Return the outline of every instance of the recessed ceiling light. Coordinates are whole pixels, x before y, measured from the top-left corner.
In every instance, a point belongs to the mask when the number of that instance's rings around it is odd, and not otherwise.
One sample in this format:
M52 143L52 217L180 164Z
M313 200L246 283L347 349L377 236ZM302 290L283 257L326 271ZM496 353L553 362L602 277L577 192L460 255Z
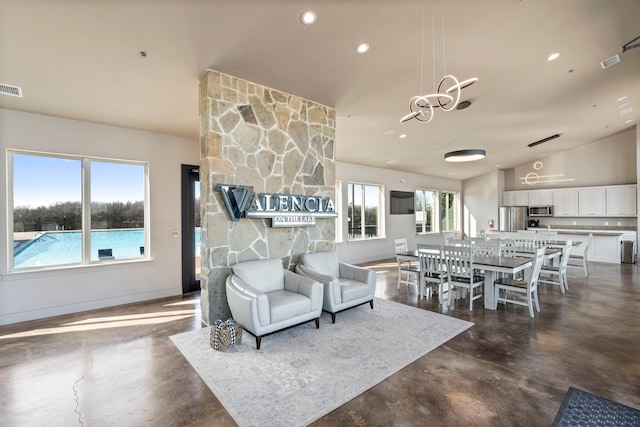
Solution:
M361 43L357 48L357 52L361 54L366 53L370 48L369 44L365 43Z
M397 160L389 160L384 163L391 165L399 163L399 161Z
M315 12L311 11L305 11L301 16L301 22L306 25L310 25L316 22L317 18L317 16Z
M630 120L626 120L625 123L630 123L634 120L628 119Z
M627 99L627 96L623 96L617 99L618 103L619 102L623 101Z
M402 134L398 136L400 137L398 138L403 139L407 137L407 134Z
M392 135L395 131L394 129L390 128L388 129L387 129L382 133L387 136Z
M631 106L631 102L627 101L629 102L626 102L622 104L618 105L619 110L621 108L625 108Z
M552 61L558 58L560 54L556 52L557 53L552 53L552 54L548 56L547 61Z

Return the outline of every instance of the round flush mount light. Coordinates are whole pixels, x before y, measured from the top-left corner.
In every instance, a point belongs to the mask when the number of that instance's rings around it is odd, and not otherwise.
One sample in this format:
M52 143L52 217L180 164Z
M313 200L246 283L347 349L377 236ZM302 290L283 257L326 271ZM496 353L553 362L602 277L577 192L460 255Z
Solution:
M553 53L548 56L547 61L552 61L558 58L560 54L556 52L557 53Z
M311 25L315 23L317 19L317 16L315 12L311 11L305 11L301 16L301 22L306 25Z
M444 156L445 161L452 162L463 162L474 161L482 159L486 157L486 151L481 149L466 149L462 150L454 151L446 153Z
M357 52L361 54L366 53L370 48L369 44L365 43L361 43L357 48Z
M402 134L398 136L400 137L398 138L403 139L407 137L407 134Z

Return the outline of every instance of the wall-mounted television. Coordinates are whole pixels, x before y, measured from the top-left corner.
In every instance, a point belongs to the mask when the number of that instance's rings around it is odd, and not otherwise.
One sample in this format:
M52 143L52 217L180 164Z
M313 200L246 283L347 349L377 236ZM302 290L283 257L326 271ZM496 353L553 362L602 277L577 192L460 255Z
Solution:
M415 196L414 192L400 191L396 191L390 190L390 214L415 214Z

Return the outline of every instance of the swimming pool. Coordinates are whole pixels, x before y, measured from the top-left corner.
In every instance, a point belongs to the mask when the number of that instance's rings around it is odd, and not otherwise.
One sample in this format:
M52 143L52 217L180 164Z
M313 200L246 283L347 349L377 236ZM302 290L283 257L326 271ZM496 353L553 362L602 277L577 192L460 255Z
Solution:
M37 238L20 247L13 246L17 249L14 255L14 269L22 268L81 263L82 261L82 236L80 231L53 231L40 234ZM99 261L98 249L111 249L114 259L141 258L141 247L144 247L144 229L131 229L129 230L100 230L91 232L91 261ZM200 231L196 230L195 242L196 254L200 249Z

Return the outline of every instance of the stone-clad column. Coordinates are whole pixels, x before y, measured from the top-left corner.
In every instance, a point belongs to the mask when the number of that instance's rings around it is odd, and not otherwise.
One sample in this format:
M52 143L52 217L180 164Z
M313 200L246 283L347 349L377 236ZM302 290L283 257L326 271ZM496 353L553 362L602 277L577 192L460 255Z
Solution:
M239 221L231 221L216 186L222 184L253 186L255 193L273 193L310 195L335 198L335 110L302 98L208 69L200 82L201 158L200 164L201 198L201 302L203 322L210 325L216 320L231 317L226 300L225 281L233 264L244 261L268 258L282 258L286 268L292 269L301 254L308 252L335 250L335 219L317 219L314 227L271 228L269 219L253 219L243 218Z

